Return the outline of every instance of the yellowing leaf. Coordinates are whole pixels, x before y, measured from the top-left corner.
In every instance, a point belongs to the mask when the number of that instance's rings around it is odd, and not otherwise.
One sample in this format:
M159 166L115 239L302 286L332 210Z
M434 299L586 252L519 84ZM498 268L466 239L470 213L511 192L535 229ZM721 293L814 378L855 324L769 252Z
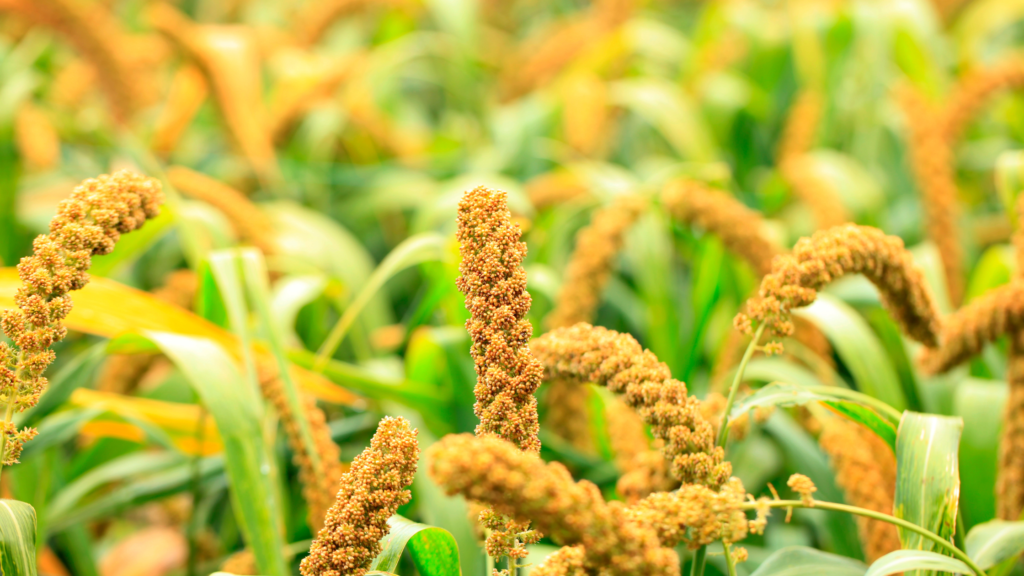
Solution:
M124 334L157 331L207 338L220 344L236 358L240 356L239 340L231 333L189 311L160 300L150 294L106 278L93 277L84 289L72 293L74 307L64 323L68 329L109 338L114 338ZM293 365L292 375L301 387L320 400L340 404L351 404L357 400L354 394L317 374ZM14 296L20 284L15 268L1 268L0 273L0 309L15 307ZM257 347L257 355L273 363L270 351Z

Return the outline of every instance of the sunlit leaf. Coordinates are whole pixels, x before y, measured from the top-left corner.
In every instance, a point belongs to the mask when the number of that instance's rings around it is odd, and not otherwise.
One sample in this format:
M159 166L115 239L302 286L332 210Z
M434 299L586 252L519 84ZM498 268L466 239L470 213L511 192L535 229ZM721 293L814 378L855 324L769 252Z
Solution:
M459 561L459 551L455 540L449 532L443 529L414 522L397 515L388 520L390 531L382 542L384 548L371 565L369 570L382 570L386 572L395 572L400 558L404 550L408 549L418 572L424 576L459 576L461 572Z
M5 499L0 501L0 572L17 576L35 576L37 572L36 555L36 516L35 511L30 505L19 501Z
M831 576L863 576L868 568L864 563L845 557L820 551L812 548L796 546L780 549L767 558L750 576L800 576L812 574L827 574Z
M1020 555L1024 550L1024 521L1012 521L994 520L989 522L975 526L967 535L964 543L965 551L968 555L981 569L986 570L1010 558Z
M936 571L948 573L970 574L974 573L965 563L959 560L933 552L921 550L898 550L881 557L872 564L864 576L884 576L900 573L919 573L914 571Z
M894 515L931 531L945 538L951 538L955 530L960 489L958 453L963 424L962 419L936 415L905 412L898 431L897 442L897 481L894 505ZM899 534L904 548L914 551L939 551L938 545L917 533L900 527Z

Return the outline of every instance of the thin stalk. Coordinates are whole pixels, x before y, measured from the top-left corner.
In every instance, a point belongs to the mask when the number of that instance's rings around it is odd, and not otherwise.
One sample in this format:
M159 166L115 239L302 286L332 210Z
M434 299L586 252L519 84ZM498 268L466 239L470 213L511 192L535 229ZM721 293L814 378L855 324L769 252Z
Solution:
M706 557L706 546L702 546L695 552L694 561L691 567L691 576L699 576L703 574Z
M738 367L730 389L722 419L717 442L717 445L724 448L728 440L729 428L729 414L734 404L737 391L741 382L742 382L745 370L758 344L766 325L763 322L756 330L752 339L746 350Z
M0 431L0 475L2 475L8 437L7 430L12 420L15 396L12 392L6 401L4 414L3 427ZM22 371L19 367L16 371L14 380L16 384L20 384L22 377ZM17 363L20 367L23 359L23 352L19 351Z
M727 567L729 576L737 576L735 561L731 553L731 548L729 544L723 540L722 543L724 550Z
M730 388L718 435L717 445L724 448L728 440L729 420L728 416L734 404L737 391L742 380L747 366L755 351L766 325L762 323L756 330L749 345L745 351L737 370ZM696 553L691 571L691 576L703 576L706 562L706 546L701 546Z
M768 500L770 501L749 502L742 504L739 508L743 510L755 510L760 507L777 508L812 508L844 512L886 522L914 532L948 550L953 556L966 564L978 576L986 576L984 571L975 564L973 560L957 547L940 536L911 522L886 514L863 508L843 504L814 500L810 506L799 500Z

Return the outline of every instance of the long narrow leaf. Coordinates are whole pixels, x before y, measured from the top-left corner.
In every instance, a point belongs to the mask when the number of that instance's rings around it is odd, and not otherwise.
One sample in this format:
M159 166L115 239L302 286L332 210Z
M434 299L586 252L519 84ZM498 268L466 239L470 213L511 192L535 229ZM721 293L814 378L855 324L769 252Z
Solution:
M972 574L972 570L962 561L933 552L921 550L904 550L895 551L885 555L874 562L864 576L884 576L900 573L912 573L923 570L936 571L947 573Z
M900 425L897 438L897 482L894 505L894 515L931 531L945 538L951 538L955 530L960 486L958 462L958 452L963 423L961 419L943 416L906 412ZM914 532L899 528L900 538L906 550L937 551L937 545Z
M361 312L383 287L386 282L397 273L411 266L429 261L442 259L445 255L445 238L438 233L423 233L408 238L389 253L371 275L333 328L318 352L314 370L318 372L322 370L328 360L334 353Z
M154 332L146 333L179 368L194 388L215 420L224 444L228 475L231 479L231 495L234 508L239 517L241 528L262 572L274 576L282 576L288 573L283 553L284 547L282 509L273 475L276 468L271 461L270 451L264 440L259 407L233 360L213 341L193 337Z
M29 505L23 502L5 499L0 501L0 573L5 575L22 576L35 576L37 572L36 565L36 517L35 510Z
M827 574L831 576L863 576L868 568L864 563L842 556L827 553L811 548L800 546L792 546L778 550L766 559L750 576L801 576L811 574Z

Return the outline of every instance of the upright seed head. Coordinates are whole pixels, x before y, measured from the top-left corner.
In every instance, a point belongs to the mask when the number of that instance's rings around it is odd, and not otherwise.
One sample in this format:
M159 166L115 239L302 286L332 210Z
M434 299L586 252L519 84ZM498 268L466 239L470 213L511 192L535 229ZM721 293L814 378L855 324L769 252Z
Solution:
M518 226L513 224L506 203L506 192L479 187L465 194L459 205L457 234L462 258L457 286L466 296L466 306L471 314L466 326L473 342L471 350L478 379L474 391L476 399L474 409L480 420L477 435L493 434L511 441L525 451L538 452L540 448L535 392L541 381L542 366L531 355L528 343L532 333L532 325L525 318L532 302L526 287L526 274L522 264L526 251Z
M369 447L353 460L350 470L342 476L336 502L329 510L324 525L311 545L309 556L302 560L300 570L303 576L323 576L360 575L364 573L381 550L380 540L389 532L387 521L400 506L410 500L412 494L405 488L412 483L416 471L419 453L417 433L404 418L386 417L381 421Z

